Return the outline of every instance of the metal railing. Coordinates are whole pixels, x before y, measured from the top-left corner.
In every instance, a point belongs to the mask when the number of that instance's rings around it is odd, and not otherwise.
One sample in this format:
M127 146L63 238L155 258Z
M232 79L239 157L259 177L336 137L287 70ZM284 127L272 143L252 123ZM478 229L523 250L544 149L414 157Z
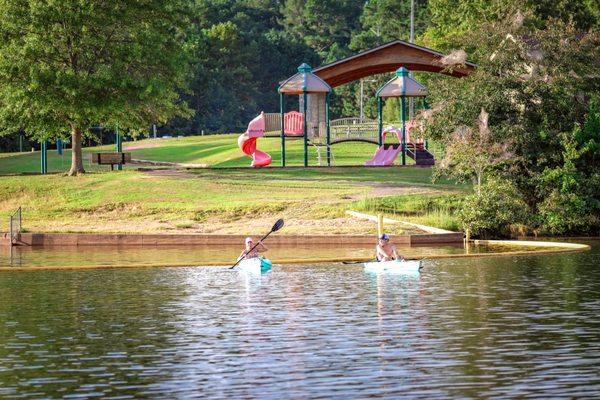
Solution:
M19 207L10 217L10 235L11 245L14 244L20 240L20 234L22 230L22 207Z

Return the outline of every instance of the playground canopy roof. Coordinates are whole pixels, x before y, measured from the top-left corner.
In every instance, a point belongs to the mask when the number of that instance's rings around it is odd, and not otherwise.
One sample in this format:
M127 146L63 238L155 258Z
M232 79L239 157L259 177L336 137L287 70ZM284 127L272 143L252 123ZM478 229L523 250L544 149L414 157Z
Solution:
M329 93L332 89L324 80L312 73L312 69L308 64L304 63L298 67L298 73L282 82L278 89L279 93L291 94L314 93Z
M377 93L377 97L423 97L427 96L427 89L417 81L410 77L407 68L401 67L396 72L396 76L380 88Z
M319 76L332 87L338 86L365 77L394 71L401 67L405 67L412 71L425 71L443 73L457 77L461 77L471 74L477 66L469 61L448 71L441 61L445 55L434 50L399 40L394 41L320 67L314 70L314 74Z

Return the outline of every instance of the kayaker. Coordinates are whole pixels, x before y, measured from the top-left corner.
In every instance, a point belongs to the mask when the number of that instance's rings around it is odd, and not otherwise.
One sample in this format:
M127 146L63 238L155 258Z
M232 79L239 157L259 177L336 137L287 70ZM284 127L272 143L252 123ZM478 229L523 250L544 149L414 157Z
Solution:
M376 247L376 257L378 261L384 261L401 260L404 258L397 253L396 246L390 243L390 239L388 235L384 233L379 237L378 244Z
M247 237L245 240L245 248L242 252L238 258L238 260L243 258L248 259L255 258L259 257L260 253L268 251L268 248L260 240L257 246L253 250L254 244L252 237Z

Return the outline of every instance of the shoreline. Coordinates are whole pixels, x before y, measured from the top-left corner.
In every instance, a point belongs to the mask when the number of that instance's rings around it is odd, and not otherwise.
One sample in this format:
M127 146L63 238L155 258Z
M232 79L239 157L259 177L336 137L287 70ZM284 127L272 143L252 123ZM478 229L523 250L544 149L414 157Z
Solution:
M203 234L132 234L74 233L21 233L17 239L15 245L20 246L42 247L51 246L155 246L178 245L217 245L232 241L242 243L247 235ZM313 245L370 245L376 243L375 235L274 235L269 237L269 243L277 245L293 245L298 244ZM453 233L429 234L393 235L394 242L403 245L411 245L455 243L463 243L463 232L451 232ZM3 245L10 246L8 235L4 234Z

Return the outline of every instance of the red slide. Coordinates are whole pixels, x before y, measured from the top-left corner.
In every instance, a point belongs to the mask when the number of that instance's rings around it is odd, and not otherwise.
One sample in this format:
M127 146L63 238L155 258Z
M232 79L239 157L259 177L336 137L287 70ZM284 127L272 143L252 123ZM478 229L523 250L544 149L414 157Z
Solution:
M255 118L249 123L247 131L238 138L238 145L244 154L249 155L252 159L251 167L262 167L267 166L273 161L270 155L257 149L257 138L264 136L265 122L264 114L262 111L261 114Z

